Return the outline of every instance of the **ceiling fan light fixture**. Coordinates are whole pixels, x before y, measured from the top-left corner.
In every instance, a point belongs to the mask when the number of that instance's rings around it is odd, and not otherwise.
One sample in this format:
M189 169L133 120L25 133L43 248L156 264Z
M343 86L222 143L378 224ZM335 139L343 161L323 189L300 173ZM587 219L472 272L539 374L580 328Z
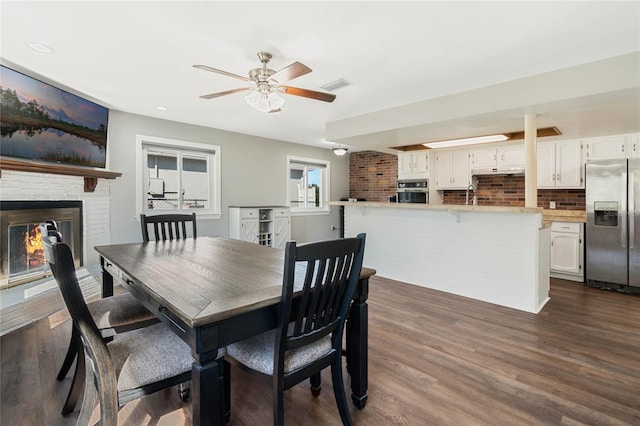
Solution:
M261 112L270 112L275 110L279 110L285 103L284 99L280 96L273 92L263 93L257 90L252 90L250 94L245 97L245 100L249 106Z
M248 105L255 109L258 109L258 104L260 100L260 93L256 90L252 90L246 97L245 95L245 100Z

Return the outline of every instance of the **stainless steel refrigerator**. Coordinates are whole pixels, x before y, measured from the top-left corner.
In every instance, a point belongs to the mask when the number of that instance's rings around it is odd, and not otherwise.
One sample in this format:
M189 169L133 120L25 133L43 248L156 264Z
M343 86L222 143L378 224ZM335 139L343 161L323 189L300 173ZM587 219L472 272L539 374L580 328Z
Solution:
M586 236L586 274L587 284L591 286L631 292L640 292L640 159L629 159L627 160L612 160L589 162L586 166L586 207L587 213Z

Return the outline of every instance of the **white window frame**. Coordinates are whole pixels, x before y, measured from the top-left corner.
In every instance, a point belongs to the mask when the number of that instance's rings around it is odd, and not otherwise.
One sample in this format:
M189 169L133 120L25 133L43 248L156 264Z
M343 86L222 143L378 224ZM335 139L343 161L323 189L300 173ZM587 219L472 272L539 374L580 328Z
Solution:
M325 160L316 159L287 155L286 160L286 205L290 207L291 216L320 215L326 215L330 213L330 207L329 203L330 199L330 162ZM292 206L289 187L291 164L292 162L312 166L322 166L324 169L322 178L323 182L320 193L321 201L321 207L317 208L304 208Z
M219 219L221 215L221 150L220 146L187 141L144 135L136 135L136 217L138 221L140 214L156 213L160 210L150 210L146 208L147 195L144 186L145 176L147 172L146 157L145 153L148 147L168 150L184 154L195 153L208 157L209 192L210 209L188 209L162 210L162 213L187 213L196 212L198 218L207 219Z

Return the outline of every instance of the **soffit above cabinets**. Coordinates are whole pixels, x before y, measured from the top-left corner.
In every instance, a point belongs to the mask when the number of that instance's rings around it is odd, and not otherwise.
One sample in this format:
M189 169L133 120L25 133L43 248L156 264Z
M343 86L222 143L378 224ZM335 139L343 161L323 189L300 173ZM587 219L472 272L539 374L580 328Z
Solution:
M537 128L537 138L545 137L563 135L556 127ZM511 141L522 140L524 139L524 130L520 131L508 132L500 132L500 134L506 135L508 139L505 141L499 143L503 144ZM411 144L413 145L396 146L388 148L400 151L409 151L429 149L422 144ZM470 147L477 146L477 145L469 145Z

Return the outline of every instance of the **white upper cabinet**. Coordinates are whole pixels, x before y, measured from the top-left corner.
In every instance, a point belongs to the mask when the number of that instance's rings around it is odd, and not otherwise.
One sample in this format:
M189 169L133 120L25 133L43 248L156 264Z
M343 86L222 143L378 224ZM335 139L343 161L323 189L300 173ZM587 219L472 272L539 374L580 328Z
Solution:
M617 135L612 136L584 139L583 141L586 151L586 161L613 159L627 158L628 146L628 141L625 135Z
M584 188L583 169L581 140L566 140L568 141L546 142L538 144L537 149L537 184L538 188Z
M466 189L470 182L469 153L467 150L455 150L453 151L439 151L436 155L436 166L437 172L436 185L436 189L440 190L447 189Z
M494 148L490 148L476 149L471 151L470 154L471 169L486 168L492 168L497 166L497 148L493 147Z
M398 180L413 179L425 179L429 178L429 150L421 150L419 151L414 151L400 152L398 155Z
M519 144L517 145L507 145L498 147L497 164L498 167L509 167L524 166L526 161L525 160L525 150L523 144Z
M555 188L556 161L555 158L555 142L547 142L537 144L537 188Z
M628 154L629 154L629 158L640 158L640 134L634 134L630 136L630 144Z
M508 144L508 145L489 147L471 150L470 153L470 169L487 169L498 168L521 167L525 165L525 152L523 144Z
M577 140L570 140L568 141L559 141L555 143L556 147L556 187L567 188L584 188L583 168L581 141Z

